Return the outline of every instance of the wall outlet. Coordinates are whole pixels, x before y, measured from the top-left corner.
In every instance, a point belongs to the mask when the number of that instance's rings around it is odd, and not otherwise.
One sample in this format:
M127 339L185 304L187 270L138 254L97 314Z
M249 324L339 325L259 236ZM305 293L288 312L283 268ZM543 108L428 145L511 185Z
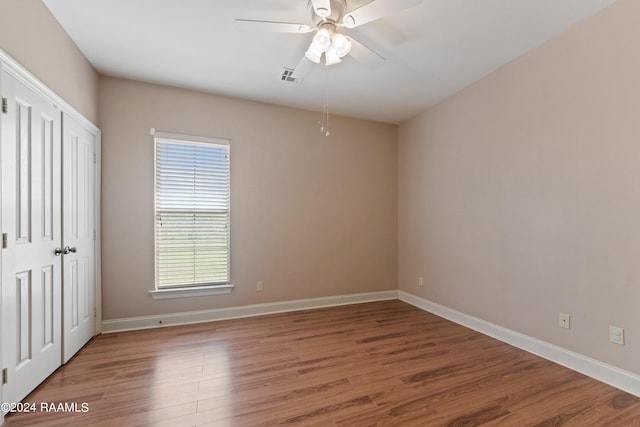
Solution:
M260 292L262 292L264 288L263 281L258 281L256 286L256 290Z
M624 329L619 327L611 326L609 328L609 336L610 342L615 343L620 345L624 345Z
M559 327L563 328L570 329L570 315L565 313L559 313L559 318L558 323Z
M423 287L424 285L424 280L422 276L420 276L418 280L418 285L419 287Z

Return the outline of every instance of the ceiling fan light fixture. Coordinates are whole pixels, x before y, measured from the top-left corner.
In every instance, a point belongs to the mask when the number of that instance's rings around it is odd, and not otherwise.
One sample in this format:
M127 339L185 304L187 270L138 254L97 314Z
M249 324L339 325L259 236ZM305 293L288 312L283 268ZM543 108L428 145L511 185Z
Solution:
M334 46L331 46L327 51L325 57L326 57L326 61L325 63L327 66L336 64L340 62L341 62L340 56L339 56L338 52Z
M351 49L351 43L349 39L345 36L339 33L338 33L333 36L332 41L332 46L336 51L338 56L341 58L348 54Z
M309 47L307 51L305 52L305 56L311 61L315 63L319 63L323 52L317 48L313 42L312 42Z
M321 52L326 52L331 45L331 35L329 31L325 28L321 28L316 34L313 38L312 44L315 48Z

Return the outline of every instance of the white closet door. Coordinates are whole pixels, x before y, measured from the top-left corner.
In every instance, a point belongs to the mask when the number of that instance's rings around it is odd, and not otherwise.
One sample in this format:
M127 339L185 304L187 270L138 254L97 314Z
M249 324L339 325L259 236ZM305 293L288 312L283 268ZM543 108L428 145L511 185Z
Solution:
M2 250L2 292L3 362L8 374L8 383L3 386L2 398L6 402L19 402L61 364L62 345L61 334L62 256L56 256L55 252L61 241L61 161L60 112L36 93L3 70L1 78L2 94L8 101L8 112L2 115L2 231L7 234L7 248Z
M94 155L96 147L96 137L68 115L63 114L63 242L66 253L63 257L63 339L64 343L63 362L65 363L87 342L92 338L95 332L95 281L94 222L95 172Z

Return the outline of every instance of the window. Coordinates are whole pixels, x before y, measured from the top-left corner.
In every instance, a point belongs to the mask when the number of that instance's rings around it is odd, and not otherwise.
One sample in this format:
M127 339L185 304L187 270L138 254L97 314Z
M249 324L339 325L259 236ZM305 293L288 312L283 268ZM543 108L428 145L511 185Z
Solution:
M206 293L228 293L231 289L229 274L230 242L230 148L228 140L167 134L155 132L155 285L154 298L183 296L202 295L203 290L214 290Z

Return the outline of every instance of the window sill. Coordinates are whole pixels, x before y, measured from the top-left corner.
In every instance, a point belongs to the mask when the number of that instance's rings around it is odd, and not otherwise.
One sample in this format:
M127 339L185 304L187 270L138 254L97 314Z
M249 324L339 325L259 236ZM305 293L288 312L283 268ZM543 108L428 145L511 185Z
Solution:
M149 291L153 299L167 299L191 297L196 297L218 295L230 294L235 286L231 284L225 285L205 286L178 288L158 290L156 289Z

